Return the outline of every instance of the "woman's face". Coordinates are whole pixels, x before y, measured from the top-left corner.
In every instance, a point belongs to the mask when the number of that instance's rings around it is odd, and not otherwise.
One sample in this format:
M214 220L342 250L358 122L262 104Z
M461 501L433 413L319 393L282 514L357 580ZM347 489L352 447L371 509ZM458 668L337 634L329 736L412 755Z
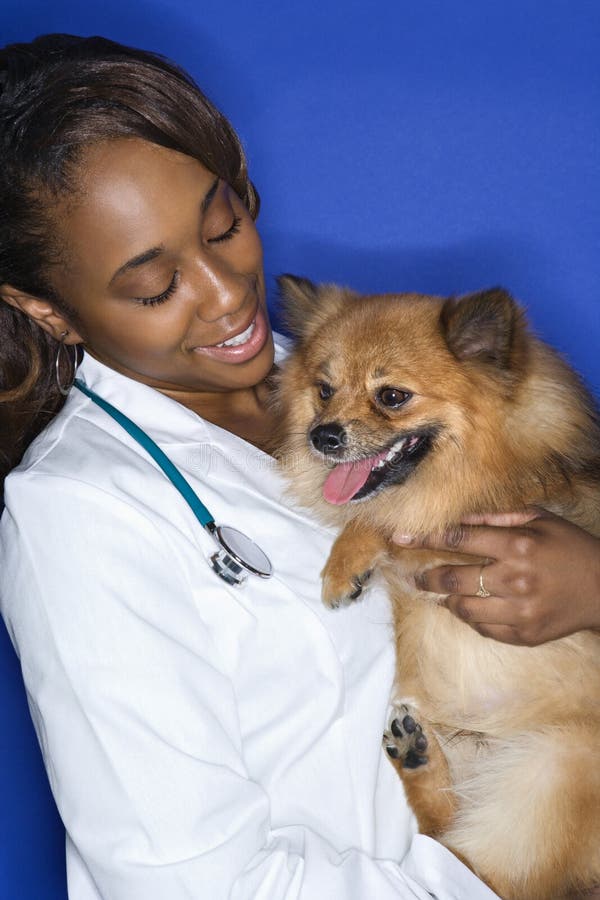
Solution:
M250 213L232 189L192 158L138 139L109 140L86 151L80 166L77 193L60 204L56 218L59 241L66 250L64 262L53 279L56 288L77 314L76 330L88 350L103 363L135 379L168 392L220 392L249 387L263 380L273 363L273 341L267 317L261 243Z

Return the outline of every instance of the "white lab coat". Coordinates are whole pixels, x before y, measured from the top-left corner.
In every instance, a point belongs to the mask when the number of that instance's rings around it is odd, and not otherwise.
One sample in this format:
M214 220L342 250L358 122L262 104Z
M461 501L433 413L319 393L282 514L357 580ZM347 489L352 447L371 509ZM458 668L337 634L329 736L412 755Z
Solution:
M38 439L6 484L6 508L0 524L0 606L21 662L32 715L54 796L67 831L67 868L70 900L383 900L410 898L488 900L495 896L441 845L415 832L400 783L380 747L393 671L390 613L383 591L374 587L364 601L342 611L325 610L319 599L319 578L333 535L284 497L285 485L272 458L147 386L132 381L86 356L78 372L88 385L146 429L179 468L220 523L235 525L255 540L271 558L275 574L268 582L252 575L244 588L228 587L206 564L214 545L177 492L145 452L124 430L75 388L61 413Z

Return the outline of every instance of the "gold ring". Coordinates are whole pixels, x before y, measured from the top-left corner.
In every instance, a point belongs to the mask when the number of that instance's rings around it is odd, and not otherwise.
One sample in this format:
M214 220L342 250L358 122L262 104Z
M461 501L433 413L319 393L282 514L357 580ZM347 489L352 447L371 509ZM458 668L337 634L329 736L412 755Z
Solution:
M475 596L479 597L484 598L491 596L491 594L485 587L483 579L483 572L484 566L482 566L480 571L479 578L479 587L477 591Z

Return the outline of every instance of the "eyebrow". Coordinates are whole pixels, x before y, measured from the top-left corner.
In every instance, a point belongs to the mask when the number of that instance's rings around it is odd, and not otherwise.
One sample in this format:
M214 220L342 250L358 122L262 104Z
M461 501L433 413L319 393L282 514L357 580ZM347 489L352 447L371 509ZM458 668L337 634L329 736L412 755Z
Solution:
M135 269L159 257L164 251L164 246L158 245L143 252L130 259L118 268L109 281L109 287L119 277L130 270ZM205 214L215 196L221 179L217 176L211 186L202 200L200 208L202 214Z

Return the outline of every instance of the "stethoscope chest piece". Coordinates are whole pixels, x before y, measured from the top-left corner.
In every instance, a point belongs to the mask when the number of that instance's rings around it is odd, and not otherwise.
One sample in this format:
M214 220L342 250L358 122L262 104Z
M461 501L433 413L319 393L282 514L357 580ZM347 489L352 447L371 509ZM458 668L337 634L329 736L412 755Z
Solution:
M264 578L269 578L272 574L272 565L265 553L249 538L245 534L234 528L226 525L218 526L212 521L206 527L221 548L209 557L212 568L223 580L232 585L240 585L244 583L249 572Z

